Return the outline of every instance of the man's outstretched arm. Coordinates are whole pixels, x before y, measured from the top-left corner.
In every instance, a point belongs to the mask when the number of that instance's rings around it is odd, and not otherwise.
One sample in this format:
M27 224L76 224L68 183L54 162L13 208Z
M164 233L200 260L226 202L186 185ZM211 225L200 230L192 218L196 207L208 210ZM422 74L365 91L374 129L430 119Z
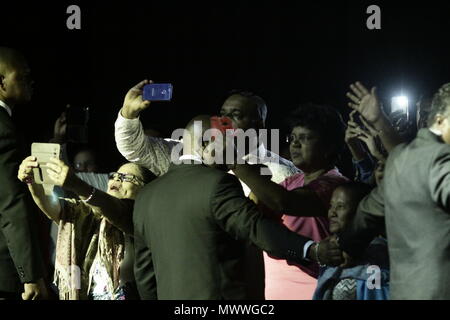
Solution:
M115 139L118 150L128 161L138 164L147 168L157 176L160 176L167 172L171 161L171 154L173 147L180 143L178 141L160 138L146 136L141 122L139 119L139 114L150 106L150 101L146 101L142 99L143 87L152 82L144 80L129 90L125 98L123 106L118 115L115 125Z

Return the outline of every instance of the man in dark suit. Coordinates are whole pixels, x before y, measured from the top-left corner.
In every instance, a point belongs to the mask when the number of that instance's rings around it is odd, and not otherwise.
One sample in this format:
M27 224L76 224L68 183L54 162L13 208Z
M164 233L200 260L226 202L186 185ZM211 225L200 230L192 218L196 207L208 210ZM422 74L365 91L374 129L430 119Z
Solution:
M319 260L334 265L341 263L341 253L337 248L337 244L327 238L319 247L309 239L292 232L280 224L260 214L254 203L245 197L240 182L235 176L228 174L226 166L208 167L202 163L213 163L211 145L202 141L203 133L210 125L210 117L197 117L187 126L183 139L183 156L179 159L184 162L179 165L172 163L167 173L145 187L136 198L134 213L135 239L135 274L140 295L144 299L247 299L246 281L244 277L243 260L245 252L245 244L251 242L272 255L304 264L314 263L319 253ZM198 123L201 123L201 129L195 129Z
M398 145L390 154L385 167L384 178L379 186L360 203L354 222L339 238L341 248L351 256L359 256L374 237L384 232L386 227L390 260L390 287L392 299L450 299L450 124L450 83L443 86L434 97L428 121L429 128L420 129L416 138L410 143Z
M23 56L13 49L0 47L0 187L0 299L19 298L22 292L22 300L39 299L46 296L46 291L43 279L44 272L35 220L36 215L34 206L25 186L17 178L18 167L22 158L19 152L18 135L11 119L12 110L16 105L29 101L31 97L31 87L32 83L28 66Z

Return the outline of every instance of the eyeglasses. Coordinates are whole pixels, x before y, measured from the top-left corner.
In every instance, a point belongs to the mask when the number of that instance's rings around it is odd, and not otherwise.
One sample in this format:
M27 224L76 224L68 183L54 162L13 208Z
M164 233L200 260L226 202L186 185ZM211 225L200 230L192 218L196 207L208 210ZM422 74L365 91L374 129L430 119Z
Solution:
M144 184L144 181L136 176L132 174L125 174L117 172L113 172L109 174L109 178L110 180L115 179L113 180L118 179L123 182L127 182L135 184L142 185Z
M317 136L309 135L304 135L302 134L298 136L294 135L291 134L286 137L286 142L291 144L292 143L295 141L299 142L303 144L309 144L318 139L318 137Z

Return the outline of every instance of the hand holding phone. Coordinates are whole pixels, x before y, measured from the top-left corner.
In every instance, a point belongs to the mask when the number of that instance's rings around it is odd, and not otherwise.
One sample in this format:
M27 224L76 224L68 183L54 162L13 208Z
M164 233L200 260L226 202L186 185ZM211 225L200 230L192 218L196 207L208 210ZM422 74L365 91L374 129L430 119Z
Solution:
M49 195L53 189L53 183L52 179L48 175L47 170L47 164L51 158L60 158L61 148L59 144L45 143L33 143L31 149L32 156L36 157L36 162L38 163L38 167L33 169L34 181L36 184L40 184L44 185L44 188L47 195Z

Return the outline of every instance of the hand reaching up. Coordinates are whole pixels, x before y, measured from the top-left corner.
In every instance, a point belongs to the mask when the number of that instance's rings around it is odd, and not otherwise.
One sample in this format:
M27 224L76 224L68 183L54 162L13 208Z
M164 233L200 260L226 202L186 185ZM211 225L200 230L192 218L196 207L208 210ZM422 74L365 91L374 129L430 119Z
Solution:
M347 97L352 101L348 103L349 107L358 112L370 123L373 124L377 122L384 115L376 93L376 89L374 86L369 93L366 87L359 82L355 82L357 83L350 85L351 92L347 92Z
M143 100L143 89L145 85L153 83L153 81L149 80L144 80L139 83L128 91L125 97L123 107L121 111L122 116L126 118L131 119L137 118L142 111L146 109L150 106L150 101Z

